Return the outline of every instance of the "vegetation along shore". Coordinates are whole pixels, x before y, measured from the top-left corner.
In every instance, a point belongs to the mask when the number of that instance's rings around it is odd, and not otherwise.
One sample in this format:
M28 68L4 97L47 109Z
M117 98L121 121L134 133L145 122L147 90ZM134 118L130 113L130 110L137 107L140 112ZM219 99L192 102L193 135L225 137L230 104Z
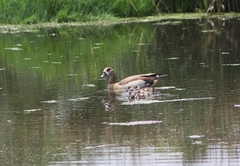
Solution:
M116 1L108 0L40 0L36 1L28 0L2 0L0 3L0 24L32 24L50 22L60 23L67 22L84 22L88 21L109 20L116 20L121 18L132 17L141 17L158 15L166 13L207 13L214 14L212 13L233 12L240 12L240 1L232 0L176 0L172 1L166 0L146 0L142 1L136 0L114 0Z

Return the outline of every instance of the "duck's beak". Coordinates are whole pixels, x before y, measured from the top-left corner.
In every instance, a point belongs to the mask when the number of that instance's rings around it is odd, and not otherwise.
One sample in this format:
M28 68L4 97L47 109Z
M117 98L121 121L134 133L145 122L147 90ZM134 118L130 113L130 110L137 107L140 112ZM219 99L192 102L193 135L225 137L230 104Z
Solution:
M106 75L106 73L104 71L101 76L101 78L105 77Z

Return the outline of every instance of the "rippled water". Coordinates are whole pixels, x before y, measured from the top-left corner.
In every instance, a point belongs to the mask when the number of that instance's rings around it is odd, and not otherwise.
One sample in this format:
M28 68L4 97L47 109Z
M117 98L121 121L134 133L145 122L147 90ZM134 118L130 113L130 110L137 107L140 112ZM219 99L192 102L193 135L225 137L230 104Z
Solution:
M164 21L103 26L96 26L36 29L22 32L11 30L7 33L2 30L0 41L1 48L0 57L0 134L0 160L2 165L174 165L240 165L240 65L239 46L240 40L239 19L195 19L191 20ZM103 70L107 66L113 67L117 73L118 80L134 74L153 72L168 74L167 78L162 79L155 89L157 93L150 98L143 100L129 100L126 95L110 93L106 89L107 83L106 79L99 78Z

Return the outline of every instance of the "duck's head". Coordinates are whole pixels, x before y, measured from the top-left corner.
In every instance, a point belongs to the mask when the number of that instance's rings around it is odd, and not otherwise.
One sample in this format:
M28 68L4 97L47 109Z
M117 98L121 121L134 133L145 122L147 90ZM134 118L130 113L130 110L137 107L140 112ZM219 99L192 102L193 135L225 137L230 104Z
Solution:
M106 76L111 76L115 74L113 69L110 67L106 67L103 71L102 76L101 74L101 78L105 77Z

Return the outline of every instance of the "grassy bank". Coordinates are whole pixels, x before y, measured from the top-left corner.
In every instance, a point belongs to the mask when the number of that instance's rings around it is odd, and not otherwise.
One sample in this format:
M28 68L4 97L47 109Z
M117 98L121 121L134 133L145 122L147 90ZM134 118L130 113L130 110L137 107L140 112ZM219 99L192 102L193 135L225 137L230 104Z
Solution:
M173 1L165 0L118 0L114 1L110 0L39 0L35 1L29 0L2 0L0 3L0 23L4 23L19 24L19 23L28 24L43 22L69 22L84 21L107 20L113 20L117 18L134 17L150 16L162 13L175 13L196 12L200 12L219 13L223 11L231 12L235 12L239 11L240 7L240 2L232 0L177 0Z

